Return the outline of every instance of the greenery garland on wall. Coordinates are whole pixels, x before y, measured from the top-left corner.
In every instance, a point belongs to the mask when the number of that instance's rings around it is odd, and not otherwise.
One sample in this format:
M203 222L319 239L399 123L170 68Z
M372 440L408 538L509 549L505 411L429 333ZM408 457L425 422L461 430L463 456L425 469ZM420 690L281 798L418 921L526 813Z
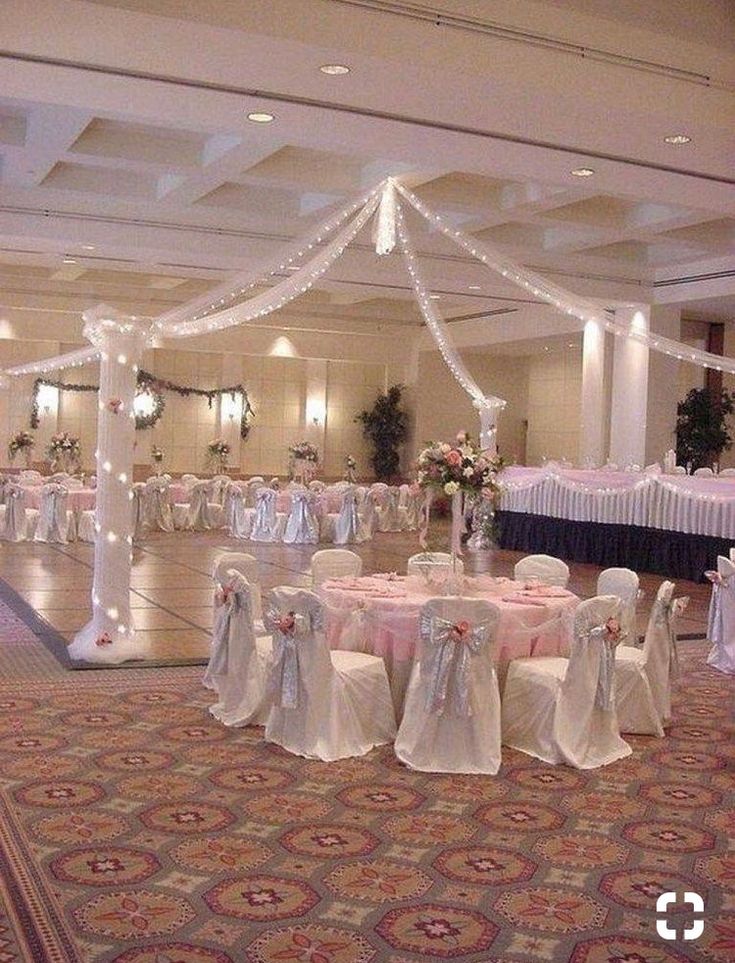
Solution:
M207 398L210 409L215 398L228 394L234 401L239 394L242 399L242 412L240 426L240 437L246 439L250 431L249 417L255 414L248 397L245 387L241 384L221 388L205 389L175 383L158 377L152 373L141 369L138 373L137 380L139 389L146 391L153 397L155 406L152 414L136 417L136 429L146 429L152 427L160 418L165 408L164 391L171 391L183 397L197 396ZM54 387L60 391L70 391L91 392L100 390L98 385L66 383L38 377L34 382L31 402L30 425L32 429L38 428L40 420L38 400L39 388L43 385Z

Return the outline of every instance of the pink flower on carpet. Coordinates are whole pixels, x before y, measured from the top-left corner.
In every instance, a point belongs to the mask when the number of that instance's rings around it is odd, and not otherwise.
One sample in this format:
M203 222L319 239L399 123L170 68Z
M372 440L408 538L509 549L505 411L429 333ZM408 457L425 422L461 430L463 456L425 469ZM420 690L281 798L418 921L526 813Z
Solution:
M331 963L335 959L334 955L348 949L350 944L345 942L312 940L303 933L296 932L291 935L292 948L278 951L272 954L272 960L283 960L308 961L308 963Z
M284 898L273 889L255 888L256 889L242 891L240 895L251 906L274 905L282 903Z
M447 919L439 918L429 918L420 920L414 924L415 929L423 932L426 937L432 940L437 939L444 941L451 941L456 937L461 935L461 930Z

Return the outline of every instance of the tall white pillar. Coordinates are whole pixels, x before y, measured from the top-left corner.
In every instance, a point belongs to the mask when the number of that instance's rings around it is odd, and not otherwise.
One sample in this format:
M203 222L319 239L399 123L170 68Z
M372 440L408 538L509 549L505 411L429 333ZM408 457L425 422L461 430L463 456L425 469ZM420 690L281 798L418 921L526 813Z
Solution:
M605 329L598 322L588 321L585 325L583 335L582 366L582 379L580 405L579 463L583 466L598 467L605 462L606 435L605 352Z
M610 459L622 467L631 464L643 465L645 461L647 417L649 350L647 346L621 335L615 337L610 426ZM616 307L616 321L632 330L648 332L650 308L644 305Z
M84 335L101 351L98 403L96 530L91 620L76 636L68 651L72 659L93 662L119 663L128 660L148 657L147 644L136 636L129 601L130 579L132 559L132 518L131 505L135 428L133 407L138 367L150 325L102 305L84 314Z

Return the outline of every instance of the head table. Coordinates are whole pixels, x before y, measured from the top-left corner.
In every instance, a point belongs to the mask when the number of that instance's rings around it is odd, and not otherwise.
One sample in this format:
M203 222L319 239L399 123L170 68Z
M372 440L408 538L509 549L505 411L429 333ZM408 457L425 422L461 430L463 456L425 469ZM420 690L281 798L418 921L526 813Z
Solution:
M420 576L399 576L392 573L368 576L335 578L325 581L318 591L325 607L327 640L331 648L358 650L382 657L386 665L397 715L401 715L410 672L418 650L420 610L427 600L441 594L440 588ZM500 614L494 652L501 680L509 660L529 656L556 656L566 654L571 615L579 602L578 597L566 589L482 575L462 578L461 595L485 600L496 606Z

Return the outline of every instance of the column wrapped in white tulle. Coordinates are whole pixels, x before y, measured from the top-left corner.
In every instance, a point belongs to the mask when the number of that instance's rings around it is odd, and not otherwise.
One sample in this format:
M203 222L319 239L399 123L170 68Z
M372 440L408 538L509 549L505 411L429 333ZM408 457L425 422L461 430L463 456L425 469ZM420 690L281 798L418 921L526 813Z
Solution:
M103 306L85 313L84 335L100 350L100 385L98 397L98 437L96 505L96 532L91 621L79 631L69 649L71 659L110 663L146 657L146 642L136 636L129 603L129 592L132 555L132 520L131 505L135 422L133 408L138 366L150 325Z

